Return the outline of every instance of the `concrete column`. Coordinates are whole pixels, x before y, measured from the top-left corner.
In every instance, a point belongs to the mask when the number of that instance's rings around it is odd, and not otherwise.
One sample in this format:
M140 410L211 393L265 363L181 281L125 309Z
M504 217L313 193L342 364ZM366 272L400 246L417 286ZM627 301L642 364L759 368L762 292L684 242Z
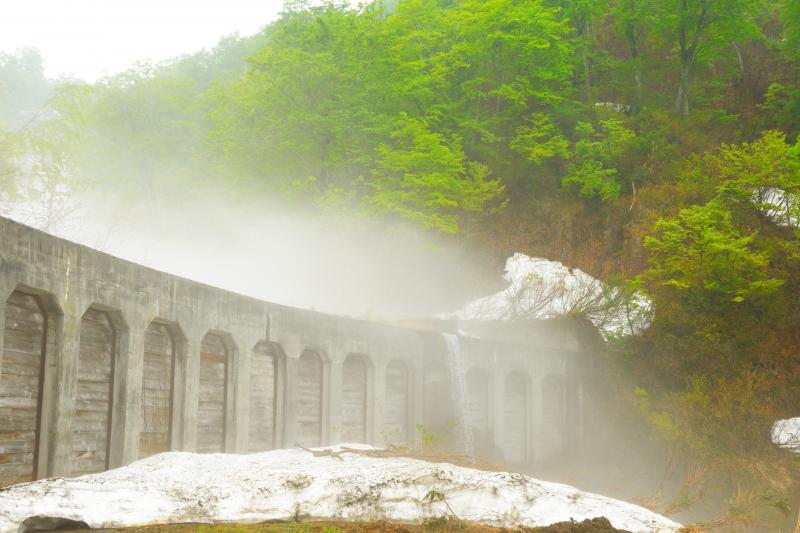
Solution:
M226 348L227 366L225 384L225 393L224 434L223 451L229 453L235 453L237 450L237 440L241 424L237 417L237 411L241 407L241 403L238 398L241 367L241 352L237 346L228 346L226 342Z
M327 366L329 370L326 378L323 366L323 389L322 394L323 410L323 428L327 427L327 432L323 431L323 445L339 444L342 440L342 421L343 363L346 353L337 351L331 354L330 360ZM326 409L325 405L325 398L328 397L328 405Z
M144 343L144 333L148 325L142 317L133 312L123 314L123 319L127 325L127 329L117 334L112 421L109 466L113 468L130 463L138 459L142 411L142 390Z
M367 439L369 444L380 447L386 446L384 431L385 403L386 393L386 369L387 363L385 357L378 358L376 357L368 370L367 403Z
M285 361L284 401L283 418L283 447L294 447L297 442L297 405L298 383L298 352L294 357L286 356Z
M229 450L238 453L246 453L249 449L251 373L253 353L253 349L260 340L263 335L257 334L248 334L244 331L234 335L234 341L238 348L236 360L236 370L232 384L232 395L234 400L232 436L233 438Z
M59 315L49 314L47 321L47 333L45 362L45 371L42 408L42 436L40 444L39 467L40 477L49 476L68 476L71 471L71 446L72 442L71 425L75 407L75 397L77 385L77 372L80 342L81 317L73 307L69 314Z
M493 442L495 450L495 455L494 459L501 462L505 460L505 437L504 433L505 407L505 383L506 371L500 367L496 367L493 376L492 388L493 398L491 403L493 408L491 429L493 436Z
M275 396L274 447L277 449L284 448L289 446L285 440L285 434L284 430L285 426L286 386L286 359L281 350L275 350L279 352L276 361L276 383Z
M530 464L536 464L539 455L538 444L542 433L541 420L541 380L535 370L528 370L528 375L526 381L527 388L526 399L526 417L528 429L527 434L527 462Z
M417 425L424 425L424 408L425 384L422 360L418 364L414 365L410 361L408 365L409 377L408 375L410 392L409 397L409 418L408 428L410 444L421 445L421 437L420 433L417 429Z
M12 293L14 288L0 282L0 298L3 298L0 302L0 376L2 376L2 370L4 349L5 317L5 306L6 302Z
M486 429L487 433L485 442L487 458L491 460L495 458L494 450L495 446L494 441L494 431L496 414L495 410L498 402L495 396L495 391L496 387L495 378L496 371L491 371L487 381L487 425ZM496 362L496 357L494 359Z
M248 452L250 401L250 374L252 355L252 348L256 343L250 344L251 340L240 335L233 338L238 346L236 372L233 382L234 411L233 438L231 451L238 453Z
M179 364L176 363L176 369L175 404L173 412L173 449L188 451L196 451L199 398L199 378L201 346L205 332L195 330L187 331L187 338L183 349L177 351Z

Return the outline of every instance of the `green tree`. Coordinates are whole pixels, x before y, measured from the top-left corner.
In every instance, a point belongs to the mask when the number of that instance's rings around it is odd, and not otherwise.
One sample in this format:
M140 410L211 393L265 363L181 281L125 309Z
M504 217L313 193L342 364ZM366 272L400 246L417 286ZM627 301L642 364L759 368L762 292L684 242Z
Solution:
M612 10L617 30L623 37L628 50L629 57L628 62L632 71L635 100L639 106L643 96L642 63L644 59L642 55L646 37L652 24L652 0L618 0Z
M782 19L784 27L783 33L785 40L785 48L790 56L795 59L800 59L800 4L792 0L783 0L782 11Z
M675 109L683 116L688 116L690 108L690 93L695 74L698 68L715 62L725 53L734 53L732 43L757 38L762 32L754 20L761 5L755 0L661 0L651 3L654 12L653 20L657 28L665 38L668 45L673 47L678 60L677 89L674 104Z
M517 134L511 142L511 147L530 161L537 164L554 157L567 158L571 155L569 141L560 133L550 117L543 113L533 113L524 124L517 129Z
M591 64L593 56L596 52L595 22L609 13L609 0L559 0L555 3L561 8L563 13L574 29L576 36L575 42L579 57L587 96L591 96L592 81L593 77Z
M249 67L245 76L212 94L210 116L215 126L211 136L213 145L224 154L226 168L256 187L290 194L298 191L314 200L324 197L329 189L350 188L356 176L363 175L370 163L371 150L388 135L390 120L385 111L386 101L392 98L382 41L379 37L379 12L359 12L346 7L325 6L307 11L287 13L271 30L270 42L248 60Z
M375 176L367 185L374 193L364 198L368 208L376 213L392 213L418 222L423 226L447 233L457 233L460 222L465 215L482 213L503 193L503 186L499 180L489 178L489 172L486 166L466 159L458 137L449 138L431 131L423 121L403 116L391 136L393 142L378 147L379 156Z
M452 11L454 35L458 40L454 46L463 67L459 72L456 98L460 105L456 117L471 150L481 154L482 159L491 160L490 154L499 146L505 150L531 112L550 109L568 95L572 66L573 43L567 37L571 29L559 16L558 11L539 0L514 1L510 0L470 1L461 2L458 9Z
M708 312L732 302L742 302L773 293L784 281L770 277L767 267L770 260L765 252L756 250L753 245L754 235L742 233L733 222L731 213L722 206L720 201L715 200L701 206L694 206L681 210L676 218L662 219L657 223L655 235L646 238L644 244L650 255L650 266L645 277L661 286L677 291L692 307Z
M635 137L635 133L624 126L620 120L608 119L599 122L599 129L587 122L580 122L575 130L579 138L573 149L573 159L566 174L561 181L565 187L577 189L579 196L590 199L595 198L605 201L612 201L619 197L622 187L617 167L623 154L630 143Z

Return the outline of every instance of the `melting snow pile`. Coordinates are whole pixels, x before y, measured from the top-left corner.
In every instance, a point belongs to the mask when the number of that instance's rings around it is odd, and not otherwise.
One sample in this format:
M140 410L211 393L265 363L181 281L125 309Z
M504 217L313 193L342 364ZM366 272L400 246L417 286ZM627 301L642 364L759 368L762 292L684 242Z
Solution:
M774 443L784 448L793 449L800 454L800 417L789 419L776 421L773 426L772 433L772 439Z
M615 527L637 532L678 532L679 524L638 506L578 490L569 486L539 481L519 474L481 471L440 463L432 463L406 458L379 458L346 451L337 456L316 456L299 448L246 455L220 454L164 453L108 472L71 479L58 478L17 485L0 491L0 533L17 532L24 520L35 516L83 521L93 528L121 527L165 523L200 523L282 521L322 519L415 521L454 513L458 518L501 526L539 526L572 519L579 521L604 515ZM362 444L349 448L371 449ZM345 445L331 449L342 451Z
M616 336L636 335L650 324L653 303L640 294L628 295L619 289L610 286L578 269L571 269L558 262L517 253L508 259L506 263L504 278L509 284L507 288L493 295L470 302L458 312L441 316L446 319L506 321L555 318L560 316L581 314L587 317L607 339Z
M800 196L783 190L779 188L773 188L765 187L756 189L753 193L752 200L758 209L772 220L776 224L784 227L797 228L800 222Z

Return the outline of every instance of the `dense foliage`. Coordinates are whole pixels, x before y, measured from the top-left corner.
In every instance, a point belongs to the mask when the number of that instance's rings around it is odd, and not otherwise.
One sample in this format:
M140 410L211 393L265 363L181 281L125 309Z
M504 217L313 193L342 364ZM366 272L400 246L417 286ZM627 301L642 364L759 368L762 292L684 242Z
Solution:
M767 531L791 509L797 515L799 473L797 461L769 443L773 419L800 415L800 91L800 4L795 0L407 0L361 5L288 1L281 17L253 38L226 37L216 48L159 65L143 65L92 84L46 80L35 51L0 56L0 200L43 199L55 206L44 226L58 224L58 194L89 187L105 192L135 218L187 188L231 191L243 197L275 197L324 210L357 212L368 218L402 219L484 251L495 263L515 251L556 259L607 279L627 280L655 300L655 322L642 336L613 345L613 366L639 389L620 387L619 401L640 406L639 411L687 472L673 510L706 501L727 528L739 523Z

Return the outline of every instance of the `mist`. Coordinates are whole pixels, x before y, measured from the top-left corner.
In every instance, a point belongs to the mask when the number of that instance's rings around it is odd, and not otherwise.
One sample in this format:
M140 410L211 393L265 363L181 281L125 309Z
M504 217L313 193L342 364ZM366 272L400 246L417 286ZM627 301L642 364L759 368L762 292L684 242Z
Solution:
M377 221L354 213L333 213L294 206L273 199L255 198L247 201L219 192L183 188L164 197L147 199L129 194L122 198L101 189L76 193L61 192L57 206L42 201L14 206L7 215L21 222L118 257L168 273L271 302L353 317L375 319L422 318L459 307L463 302L495 286L500 277L486 275L473 251L404 222Z

